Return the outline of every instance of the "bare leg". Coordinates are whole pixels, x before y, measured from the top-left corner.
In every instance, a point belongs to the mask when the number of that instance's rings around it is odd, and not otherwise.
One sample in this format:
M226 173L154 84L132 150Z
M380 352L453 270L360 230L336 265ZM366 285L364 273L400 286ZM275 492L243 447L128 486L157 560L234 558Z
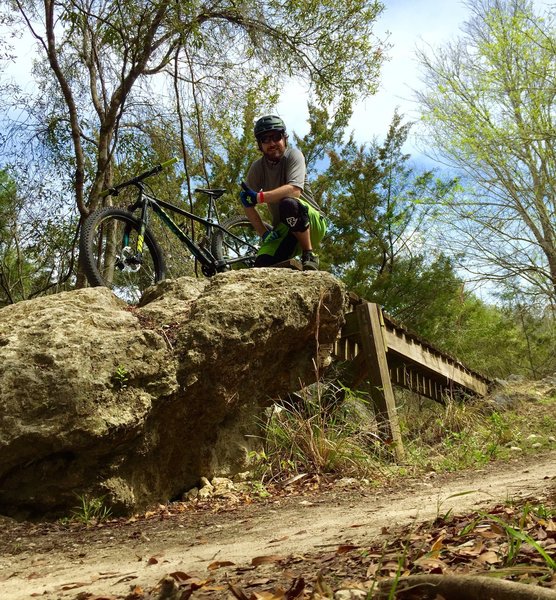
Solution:
M301 247L302 251L308 251L312 250L312 246L310 234L310 228L308 228L302 232L291 232L296 238Z

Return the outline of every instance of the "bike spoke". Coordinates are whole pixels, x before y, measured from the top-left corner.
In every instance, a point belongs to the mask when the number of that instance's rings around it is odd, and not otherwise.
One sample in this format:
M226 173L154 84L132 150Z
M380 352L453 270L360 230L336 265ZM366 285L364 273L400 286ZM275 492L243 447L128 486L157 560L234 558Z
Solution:
M144 240L142 246L138 244L139 233L136 227L125 216L110 214L99 220L92 232L93 238L90 246L94 255L93 260L101 280L101 284L111 288L116 295L130 304L137 303L146 289L157 281L157 267L147 240Z
M215 237L215 243L213 247L213 252L219 260L225 260L229 262L228 266L233 269L253 267L256 256L256 249L260 242L260 238L246 217L235 217L223 223L226 231L219 231Z

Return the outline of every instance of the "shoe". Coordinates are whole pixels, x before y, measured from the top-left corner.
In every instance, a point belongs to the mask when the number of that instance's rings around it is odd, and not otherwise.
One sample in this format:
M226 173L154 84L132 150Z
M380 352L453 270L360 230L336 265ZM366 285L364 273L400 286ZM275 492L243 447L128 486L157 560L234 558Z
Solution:
M311 251L304 251L302 255L301 261L302 263L302 267L304 271L317 271L319 268L319 260L318 256Z

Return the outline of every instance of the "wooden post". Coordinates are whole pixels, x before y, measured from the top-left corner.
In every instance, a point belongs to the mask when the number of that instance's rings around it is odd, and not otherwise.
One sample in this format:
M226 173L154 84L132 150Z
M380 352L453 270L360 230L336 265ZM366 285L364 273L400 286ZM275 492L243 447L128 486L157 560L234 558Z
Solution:
M396 458L399 462L404 459L405 455L398 419L394 396L388 366L386 353L387 349L384 340L382 329L383 325L381 308L377 304L365 302L356 307L360 336L361 348L367 367L368 376L371 386L371 396L374 402L377 420L381 435L392 441Z

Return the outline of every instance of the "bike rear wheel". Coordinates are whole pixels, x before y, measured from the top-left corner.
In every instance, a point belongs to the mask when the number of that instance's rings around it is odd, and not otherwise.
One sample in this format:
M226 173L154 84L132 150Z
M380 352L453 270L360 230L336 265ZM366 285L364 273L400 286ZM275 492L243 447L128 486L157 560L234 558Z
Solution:
M260 237L255 230L246 216L239 215L228 219L221 224L226 230L216 229L213 237L211 250L214 257L219 261L224 260L228 263L227 268L234 269L248 268L253 267L257 255L257 251L260 244ZM265 224L268 229L271 226Z
M146 289L164 278L165 268L162 251L148 228L145 232L143 243L139 244L140 228L140 221L130 212L122 209L110 207L97 210L88 217L83 226L80 239L80 260L90 286L107 286L120 298L131 304L137 304Z

